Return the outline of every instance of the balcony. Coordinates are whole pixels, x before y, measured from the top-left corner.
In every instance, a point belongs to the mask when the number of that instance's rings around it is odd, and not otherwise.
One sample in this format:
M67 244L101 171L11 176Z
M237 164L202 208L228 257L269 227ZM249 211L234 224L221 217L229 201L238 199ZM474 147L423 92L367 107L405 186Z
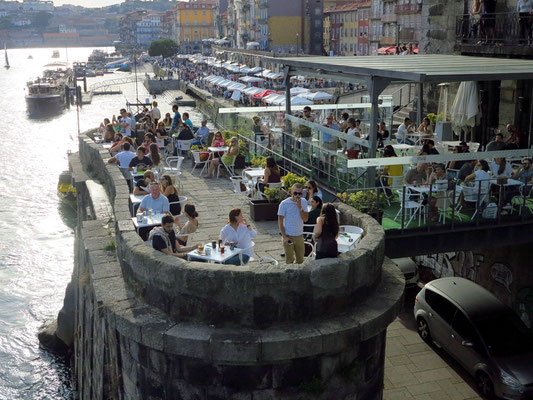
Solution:
M382 36L380 40L380 44L382 47L385 46L389 46L396 45L397 41L395 36Z
M388 23L395 22L397 21L397 17L396 14L385 14L381 16L381 21L384 23Z
M396 5L395 10L396 14L413 14L420 13L422 10L422 4L414 3L416 4L410 3L412 4L408 4Z
M533 23L533 16L519 18L516 13L496 13L482 21L476 19L472 19L470 15L459 15L456 19L456 49L465 55L517 56L524 57L533 57L533 47L526 45L528 41L525 32L521 30L520 20L522 20L524 25ZM493 32L484 28L482 22L485 22L489 26L494 26Z

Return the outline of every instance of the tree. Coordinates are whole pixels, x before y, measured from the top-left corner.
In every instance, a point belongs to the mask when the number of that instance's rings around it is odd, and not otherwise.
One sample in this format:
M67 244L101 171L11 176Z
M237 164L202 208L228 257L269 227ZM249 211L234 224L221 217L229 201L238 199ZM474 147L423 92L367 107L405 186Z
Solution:
M179 47L177 43L173 40L169 39L160 39L154 41L150 44L149 51L148 50L150 56L161 56L165 58L175 55L177 52Z
M33 20L33 25L38 28L46 28L49 22L52 17L52 14L48 12L42 11L40 11L34 15Z

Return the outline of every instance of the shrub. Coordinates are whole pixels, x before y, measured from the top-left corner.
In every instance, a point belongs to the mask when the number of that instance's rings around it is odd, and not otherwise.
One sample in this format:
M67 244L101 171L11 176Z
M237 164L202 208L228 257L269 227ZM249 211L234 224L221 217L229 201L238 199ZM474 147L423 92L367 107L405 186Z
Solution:
M288 174L282 177L281 178L284 187L288 190L290 190L295 183L299 183L303 185L305 185L306 181L306 177L300 177L297 175L293 173L288 173Z
M265 188L264 192L267 197L267 200L271 203L278 203L287 198L287 193L283 190L279 188Z
M266 157L260 156L253 156L251 160L251 166L254 167L259 167L266 168Z
M383 210L384 206L384 199L383 194L375 190L368 190L364 191L360 191L353 193L338 193L337 196L341 201L347 204L364 213L374 213Z

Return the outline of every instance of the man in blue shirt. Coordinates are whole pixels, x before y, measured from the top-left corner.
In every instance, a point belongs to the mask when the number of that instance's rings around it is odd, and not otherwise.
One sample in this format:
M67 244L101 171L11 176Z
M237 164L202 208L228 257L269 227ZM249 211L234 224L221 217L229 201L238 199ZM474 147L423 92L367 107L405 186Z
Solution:
M193 145L205 145L207 144L207 140L209 133L209 129L207 126L207 120L203 120L201 123L201 127L198 129L194 135L195 139L192 142Z
M174 112L174 116L172 121L171 130L172 133L176 131L180 125L181 121L181 115L178 110L179 110L179 107L177 105L173 105L172 110Z
M147 210L152 210L153 213L160 213L169 214L169 203L168 198L161 194L161 190L158 183L152 182L149 187L150 194L143 198L139 207L137 213L141 213Z

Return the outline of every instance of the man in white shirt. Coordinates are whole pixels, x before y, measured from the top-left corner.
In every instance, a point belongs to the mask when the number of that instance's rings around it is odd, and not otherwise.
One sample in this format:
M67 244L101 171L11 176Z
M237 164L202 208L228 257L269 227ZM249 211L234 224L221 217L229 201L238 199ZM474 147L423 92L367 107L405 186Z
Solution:
M301 265L304 261L305 247L303 235L303 225L308 219L308 202L302 197L303 193L303 186L300 184L294 184L291 190L291 196L281 202L278 211L278 224L283 240L283 244L285 252L286 263L291 264L295 262Z
M119 167L122 168L128 168L131 161L136 155L136 153L130 151L131 147L131 145L127 142L125 142L121 147L122 150L113 157L108 160L109 163L119 163Z
M402 144L414 145L414 142L408 138L407 137L408 134L413 132L413 131L410 118L406 117L403 122L398 128L396 135L397 143Z
M113 116L113 123L118 125L121 129L121 134L124 136L131 136L132 122L131 118L128 117L127 112L124 108L120 110L121 117L117 122L117 120L115 116Z

